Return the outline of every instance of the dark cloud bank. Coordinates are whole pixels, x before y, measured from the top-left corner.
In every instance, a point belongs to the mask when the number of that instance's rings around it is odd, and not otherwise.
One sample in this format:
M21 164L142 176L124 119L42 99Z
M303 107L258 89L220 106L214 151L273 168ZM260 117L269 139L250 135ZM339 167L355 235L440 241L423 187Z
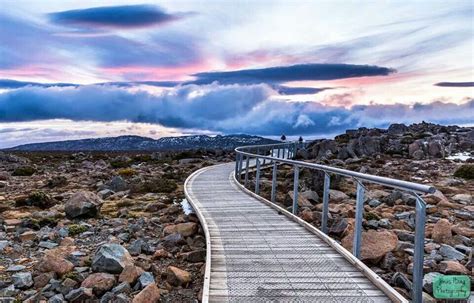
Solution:
M49 14L50 20L54 23L64 25L87 26L112 27L123 27L128 28L148 26L166 23L174 20L179 19L179 15L170 14L158 7L153 5L127 5L125 6L117 6L101 7L82 9L64 11Z
M354 106L350 108L327 106L312 102L288 102L271 99L278 93L270 86L265 84L241 85L219 85L215 83L208 85L185 85L166 91L159 95L154 95L143 91L131 92L124 88L113 86L45 87L25 87L0 94L0 122L13 122L46 119L69 119L77 121L126 121L155 123L170 127L207 130L226 133L244 133L266 135L278 135L282 133L297 135L301 134L312 135L333 133L360 126L384 127L393 122L413 123L423 120L445 124L473 123L474 100L470 99L463 104L436 102L425 104L415 104L411 106L399 104Z
M474 82L438 82L440 83L436 83L435 86L444 87L474 87Z
M395 70L389 68L376 66L364 65L338 64L297 64L299 65L273 67L258 69L250 69L234 71L218 72L210 72L198 73L194 75L197 79L191 83L198 84L208 84L216 81L222 84L226 84L239 83L243 84L260 83L279 83L291 81L301 81L310 80L317 81L369 76L385 76L395 72Z

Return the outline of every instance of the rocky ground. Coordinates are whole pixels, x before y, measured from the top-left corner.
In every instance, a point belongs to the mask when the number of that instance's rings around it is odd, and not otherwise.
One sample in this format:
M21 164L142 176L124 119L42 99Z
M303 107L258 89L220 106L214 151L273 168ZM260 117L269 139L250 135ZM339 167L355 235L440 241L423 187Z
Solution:
M432 285L435 276L443 274L460 274L473 276L472 246L474 242L474 140L474 128L448 127L422 123L409 126L397 124L386 130L364 128L347 132L333 140L317 140L306 149L299 151L298 158L305 161L319 163L366 173L390 177L425 184L430 184L438 188L436 193L422 196L427 204L427 215L425 231L424 295L427 302L433 302ZM406 297L411 297L414 242L415 198L407 192L366 184L367 189L364 208L362 252L361 259L390 284ZM329 229L330 236L336 239L347 249L352 250L353 228L355 209L356 185L353 180L332 175L331 179ZM323 175L303 168L300 172L299 202L299 216L319 228L321 222ZM293 191L293 171L291 167L280 166L278 172L278 186L277 203L291 210ZM260 192L269 200L271 189L271 170L264 170ZM453 155L462 156L463 160L456 159Z
M180 204L184 197L182 187L185 179L192 171L216 162L231 161L221 152L217 151L212 153L198 152L138 154L72 153L46 153L0 154L0 302L157 302L196 302L200 300L206 251L204 235L196 216Z

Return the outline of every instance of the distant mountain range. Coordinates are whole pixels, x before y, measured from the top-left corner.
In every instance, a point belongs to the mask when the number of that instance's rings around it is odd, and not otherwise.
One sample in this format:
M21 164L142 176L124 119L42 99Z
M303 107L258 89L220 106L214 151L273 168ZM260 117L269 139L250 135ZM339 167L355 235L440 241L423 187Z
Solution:
M243 135L219 135L215 136L199 135L172 137L166 137L155 140L156 139L138 136L124 136L62 141L26 144L7 149L9 150L22 151L155 151L178 150L203 149L221 149L228 150L233 149L238 146L246 145L269 144L279 142L274 140L257 136Z

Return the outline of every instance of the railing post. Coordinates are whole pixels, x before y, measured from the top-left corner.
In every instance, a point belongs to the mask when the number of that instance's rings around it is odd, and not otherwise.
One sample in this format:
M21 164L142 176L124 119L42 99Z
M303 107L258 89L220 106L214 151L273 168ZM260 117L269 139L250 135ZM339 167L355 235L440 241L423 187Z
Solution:
M415 246L414 255L413 276L413 280L412 301L415 303L422 303L423 291L423 277L424 255L425 222L426 210L426 205L422 198L415 194L416 198L415 228Z
M273 163L272 181L271 198L271 202L275 204L276 196L277 176L277 163L275 160Z
M298 148L297 143L298 145L297 140L294 144L294 146L293 157L291 158L295 159L296 158L297 150L297 146Z
M280 147L278 147L277 150L277 158L280 158Z
M238 176L238 168L239 160L238 162L240 154L238 153L236 153L235 168L235 178L239 177Z
M295 215L297 215L298 209L298 192L299 174L299 167L295 165L294 168L294 186L293 190L294 190L293 200L293 204L292 213Z
M241 181L242 173L243 159L244 155L242 154L240 154L239 161L239 165L238 178L239 182Z
M356 204L355 225L353 245L353 254L356 258L360 258L360 250L362 239L362 222L364 207L363 209L364 195L364 187L358 179L357 182L357 191Z
M255 192L258 196L259 192L259 186L260 170L260 161L257 156L256 161L256 173L255 188Z
M249 165L249 162L250 156L247 155L246 160L245 175L245 181L244 186L247 186L248 182Z
M323 195L323 199L322 228L323 233L328 234L328 223L329 203L329 195L330 181L330 177L328 173L324 172L324 184Z

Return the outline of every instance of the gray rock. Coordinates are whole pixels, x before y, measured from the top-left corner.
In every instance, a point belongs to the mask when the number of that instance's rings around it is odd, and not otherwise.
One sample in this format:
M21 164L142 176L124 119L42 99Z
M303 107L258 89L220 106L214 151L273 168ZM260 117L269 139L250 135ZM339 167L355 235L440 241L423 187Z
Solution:
M64 238L64 237L68 237L69 236L69 232L68 228L65 228L63 227L59 229L58 232L59 235Z
M408 278L407 276L399 272L398 272L394 274L392 278L392 284L398 287L405 289L409 292L411 292L412 288L412 283Z
M46 241L42 241L40 242L39 242L38 246L42 248L51 249L57 247L58 245L57 243Z
M145 242L141 239L136 239L138 240L133 241L131 245L128 248L129 253L133 256L136 256L140 254L142 250L142 246L144 243Z
M32 284L34 283L30 272L20 272L13 275L12 274L12 279L15 287L21 289L25 289L29 288L34 285Z
M439 158L444 157L445 153L443 146L437 139L436 141L432 141L428 143L428 154L433 157Z
M64 296L61 294L57 294L53 296L48 300L48 303L58 303L67 302L64 300Z
M129 264L133 264L133 260L131 256L127 250L122 246L118 244L103 244L100 248L96 253L93 259L92 263L92 267L93 271L100 272L106 272L110 273L117 274L121 273L124 267Z
M67 217L71 219L71 218L84 217L93 217L98 215L101 206L103 202L97 195L91 192L86 191L82 191L75 194L66 202L65 207L65 212Z
M6 271L9 272L16 272L24 270L26 267L22 265L11 265L13 266L9 266Z
M367 223L367 227L373 229L377 229L379 225L378 222L378 220L369 220Z
M339 236L344 232L348 225L348 221L344 218L338 218L340 219L336 219L330 227L329 230L329 234L333 234Z
M112 289L112 293L117 294L125 293L128 294L132 292L132 289L129 283L125 282L123 282L121 283Z
M383 202L389 206L393 206L396 200L401 199L402 199L402 192L398 191L399 190L394 190L394 191L387 196L386 196L382 198L382 202Z
M389 219L384 218L384 219L379 220L378 223L379 227L389 229L393 228L392 227L390 222Z
M368 203L368 205L374 208L377 207L383 203L377 199L371 199Z
M387 132L391 135L402 135L408 132L409 132L409 127L403 124L393 123L395 124L391 124L387 130Z
M441 276L443 275L437 272L429 272L431 273L426 273L423 278L423 288L427 293L432 294L433 292L433 283L436 277Z
M92 289L88 288L81 287L70 291L65 297L69 302L73 303L88 302L92 300L93 300L94 296L92 292Z
M301 192L300 195L308 200L313 203L318 203L319 199L319 195L314 191L310 190L306 190L308 191Z
M163 238L163 240L161 244L166 248L173 248L179 245L179 244L183 244L187 242L185 241L184 237L180 234L178 233L173 233L175 234L171 234Z
M1 289L0 290L0 297L6 297L17 296L15 295L19 293L19 290L14 288L16 287L12 284L5 288Z
M112 190L108 189L104 189L98 192L98 196L102 199L106 199L115 193Z
M10 242L6 240L1 240L0 243L0 251L2 251L11 244L10 243Z
M152 273L148 272L143 272L138 279L139 285L140 283L141 288L144 288L149 285L155 283L155 281Z
M444 257L449 260L456 260L460 261L464 259L466 256L465 254L457 250L453 247L449 245L443 244L442 244L440 250L439 248L439 253Z
M108 189L109 189L115 192L125 191L129 189L129 186L127 182L120 176L116 176L112 178L107 184Z

